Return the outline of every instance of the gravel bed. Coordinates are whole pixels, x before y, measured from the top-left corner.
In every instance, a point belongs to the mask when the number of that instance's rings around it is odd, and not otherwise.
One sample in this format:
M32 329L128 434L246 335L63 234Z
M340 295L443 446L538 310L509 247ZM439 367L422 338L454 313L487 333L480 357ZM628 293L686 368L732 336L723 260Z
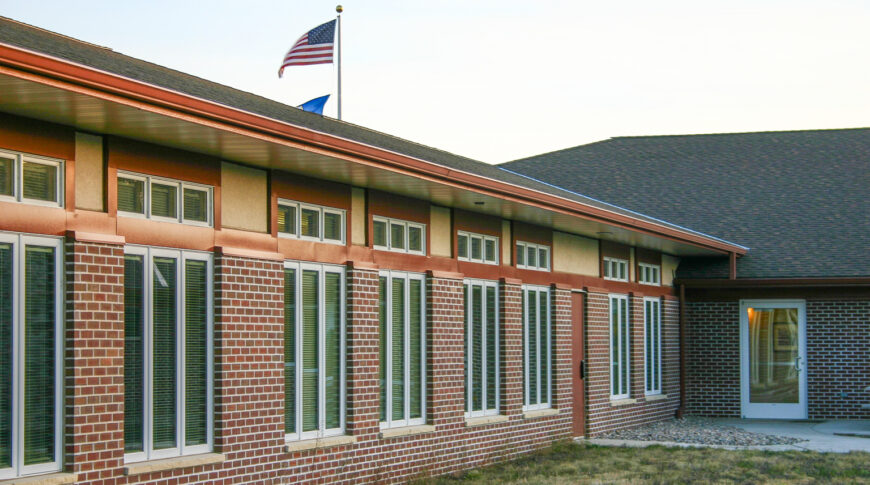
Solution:
M802 440L794 438L750 432L736 427L720 424L711 419L689 417L681 419L676 419L644 425L638 427L610 432L596 438L611 439L689 443L709 445L745 446L774 445L786 445L796 443Z

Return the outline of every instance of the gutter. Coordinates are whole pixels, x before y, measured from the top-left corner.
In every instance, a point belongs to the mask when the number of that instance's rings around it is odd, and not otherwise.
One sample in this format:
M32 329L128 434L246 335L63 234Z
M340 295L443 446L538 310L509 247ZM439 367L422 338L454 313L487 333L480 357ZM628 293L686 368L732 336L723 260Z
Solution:
M772 288L817 287L870 287L870 277L822 277L818 278L756 278L734 279L675 279L673 284L684 286L688 288L757 288L761 287Z

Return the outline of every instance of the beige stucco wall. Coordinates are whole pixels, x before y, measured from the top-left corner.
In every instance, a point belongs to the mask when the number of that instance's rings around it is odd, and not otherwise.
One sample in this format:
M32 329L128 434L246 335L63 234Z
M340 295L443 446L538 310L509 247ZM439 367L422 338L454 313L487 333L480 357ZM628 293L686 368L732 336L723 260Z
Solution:
M221 222L223 227L258 232L268 232L268 218L269 196L267 171L226 162L223 162L221 168Z
M507 265L511 265L512 249L511 226L510 220L502 220L501 252L502 254L502 264Z
M350 240L353 245L362 246L366 246L366 224L367 220L366 209L366 194L365 189L357 187L351 187L351 229Z
M441 207L432 205L430 208L430 223L431 227L430 238L430 251L433 256L451 257L452 238L451 221L451 212L449 208Z
M629 282L636 282L636 257L635 248L631 246L630 250L629 271Z
M99 136L77 132L75 136L75 208L96 211L104 211L104 189L103 137Z
M679 264L680 260L679 258L665 254L662 254L662 268L661 279L662 285L669 286L673 286L673 275Z
M599 273L599 245L597 240L566 233L553 231L553 271L593 276L597 277Z

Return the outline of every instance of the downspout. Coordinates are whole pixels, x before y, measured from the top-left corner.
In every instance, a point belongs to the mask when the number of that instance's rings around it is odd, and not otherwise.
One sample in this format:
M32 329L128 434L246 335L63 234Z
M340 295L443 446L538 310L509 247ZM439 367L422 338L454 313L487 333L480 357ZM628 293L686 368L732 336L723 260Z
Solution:
M686 343L687 339L686 334L686 317L685 284L680 284L679 297L680 310L679 315L679 346L680 350L679 399L679 406L676 413L678 419L685 416L686 408Z

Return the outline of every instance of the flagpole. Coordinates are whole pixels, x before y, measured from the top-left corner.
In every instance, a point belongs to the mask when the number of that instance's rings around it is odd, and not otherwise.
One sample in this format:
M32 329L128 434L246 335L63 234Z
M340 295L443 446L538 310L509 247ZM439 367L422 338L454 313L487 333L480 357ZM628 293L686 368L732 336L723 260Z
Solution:
M342 39L341 30L341 13L343 12L343 8L340 4L336 6L337 18L338 41L337 84L337 119L342 120L342 109L341 78L341 43Z

